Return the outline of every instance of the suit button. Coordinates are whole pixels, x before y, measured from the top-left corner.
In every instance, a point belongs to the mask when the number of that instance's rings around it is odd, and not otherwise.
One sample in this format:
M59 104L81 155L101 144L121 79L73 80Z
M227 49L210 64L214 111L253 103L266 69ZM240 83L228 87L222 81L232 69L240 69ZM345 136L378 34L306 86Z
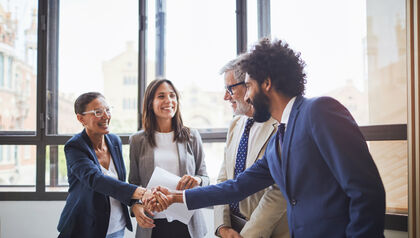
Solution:
M294 206L297 204L297 200L293 199L292 198L291 205Z

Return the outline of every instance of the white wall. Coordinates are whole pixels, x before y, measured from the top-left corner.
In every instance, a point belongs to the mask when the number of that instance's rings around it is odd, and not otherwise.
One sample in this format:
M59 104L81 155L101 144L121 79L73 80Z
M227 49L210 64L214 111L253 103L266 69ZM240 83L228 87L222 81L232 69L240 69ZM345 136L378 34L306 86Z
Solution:
M58 233L56 229L60 215L65 203L64 201L5 201L0 203L0 238L19 238L23 237L40 238L57 237ZM213 212L209 209L203 209L206 219L207 227L209 231L207 237L213 237ZM408 236L407 232L387 231L385 233L385 237L390 238L407 238ZM134 232L130 232L126 230L126 238L134 238ZM133 225L136 224L134 218L132 221Z
M0 203L0 238L20 238L25 237L40 238L58 237L58 232L56 228L59 220L60 215L65 203L64 201L4 201ZM209 231L213 230L213 211L209 209L203 209L206 219L207 227ZM135 231L133 232L126 230L125 237L128 238L134 238ZM210 231L207 237L214 237ZM135 219L132 219L133 227L136 223Z

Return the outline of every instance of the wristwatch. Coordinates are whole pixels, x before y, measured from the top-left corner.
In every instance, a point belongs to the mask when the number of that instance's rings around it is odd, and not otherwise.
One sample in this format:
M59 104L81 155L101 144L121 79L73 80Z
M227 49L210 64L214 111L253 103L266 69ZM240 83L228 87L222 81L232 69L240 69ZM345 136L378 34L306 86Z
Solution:
M138 204L143 205L143 203L141 199L137 199L139 200L136 200L134 204Z

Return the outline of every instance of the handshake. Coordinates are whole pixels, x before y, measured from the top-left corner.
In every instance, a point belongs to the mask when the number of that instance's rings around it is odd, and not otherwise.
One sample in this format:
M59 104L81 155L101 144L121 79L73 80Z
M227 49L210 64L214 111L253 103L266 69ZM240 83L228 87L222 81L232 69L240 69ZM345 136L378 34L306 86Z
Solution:
M197 186L201 183L201 178L188 175L184 175L178 183L176 190L171 191L167 188L162 186L158 186L152 189L143 190L141 198L142 204L136 204L131 207L132 211L136 218L136 220L140 227L145 228L151 228L155 227L153 217L155 212L161 212L167 209L171 204L176 203L183 203L183 197L182 190L193 188Z

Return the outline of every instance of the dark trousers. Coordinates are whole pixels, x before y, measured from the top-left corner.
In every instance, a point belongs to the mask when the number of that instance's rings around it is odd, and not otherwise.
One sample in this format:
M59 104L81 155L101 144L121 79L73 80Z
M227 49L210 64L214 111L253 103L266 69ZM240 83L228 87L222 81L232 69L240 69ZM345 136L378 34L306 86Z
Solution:
M154 222L155 226L152 230L152 238L190 238L190 237L187 225L181 222L175 220L171 222L168 222L167 219L155 219Z

